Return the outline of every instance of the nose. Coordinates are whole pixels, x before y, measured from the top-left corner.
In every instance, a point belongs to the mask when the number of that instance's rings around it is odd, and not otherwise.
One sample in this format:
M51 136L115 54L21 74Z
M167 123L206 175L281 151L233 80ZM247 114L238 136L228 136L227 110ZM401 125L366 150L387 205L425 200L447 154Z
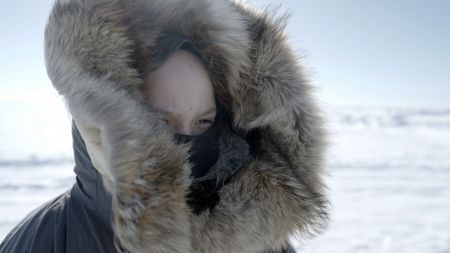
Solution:
M193 127L189 124L183 124L185 125L177 124L172 124L172 128L176 134L190 135L194 135L194 131Z

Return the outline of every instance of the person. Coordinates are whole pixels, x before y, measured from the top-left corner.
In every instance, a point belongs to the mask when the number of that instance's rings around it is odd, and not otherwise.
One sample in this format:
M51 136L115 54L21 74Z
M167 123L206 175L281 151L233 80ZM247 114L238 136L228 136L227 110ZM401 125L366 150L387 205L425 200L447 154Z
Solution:
M288 240L295 232L305 236L316 235L325 229L328 218L328 201L322 176L324 172L324 152L327 144L325 123L312 93L312 87L304 78L302 69L283 33L286 16L276 18L267 11L261 12L237 2L223 1L104 0L100 1L72 0L58 0L53 7L45 32L45 51L47 71L54 87L64 97L72 117L72 128L76 181L72 188L29 213L7 236L0 246L0 252L293 252Z

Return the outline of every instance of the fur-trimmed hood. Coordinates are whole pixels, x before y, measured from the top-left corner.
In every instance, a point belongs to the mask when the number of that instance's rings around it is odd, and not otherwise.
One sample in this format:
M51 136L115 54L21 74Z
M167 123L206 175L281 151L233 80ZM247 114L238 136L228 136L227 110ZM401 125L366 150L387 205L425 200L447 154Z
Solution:
M74 118L102 129L108 164L103 177L106 189L112 196L113 226L117 245L123 252L268 252L281 249L295 231L303 235L312 235L321 231L327 223L328 205L323 179L326 134L320 110L316 103L311 85L305 79L301 65L284 32L287 16L277 17L268 11L259 11L242 3L223 0L58 0L53 8L45 32L45 53L47 70L54 87L65 99ZM188 157L188 146L176 144L169 128L157 110L146 103L142 95L143 75L140 63L144 57L151 57L152 50L165 33L178 33L190 38L195 44L213 76L214 89L229 115L228 124L223 125L221 135L221 163L214 165L217 172L237 170L218 192L219 199L215 207L195 214L188 206L186 197L192 182ZM231 156L239 162L229 162Z

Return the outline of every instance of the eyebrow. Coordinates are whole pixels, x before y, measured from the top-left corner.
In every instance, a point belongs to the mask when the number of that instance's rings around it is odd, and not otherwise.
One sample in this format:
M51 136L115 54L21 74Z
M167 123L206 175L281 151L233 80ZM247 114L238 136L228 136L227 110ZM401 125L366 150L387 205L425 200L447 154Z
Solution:
M198 114L201 115L205 115L215 111L216 109L216 107L212 107ZM173 115L179 115L179 113L176 113L168 110L162 109L161 110L162 112L167 113Z

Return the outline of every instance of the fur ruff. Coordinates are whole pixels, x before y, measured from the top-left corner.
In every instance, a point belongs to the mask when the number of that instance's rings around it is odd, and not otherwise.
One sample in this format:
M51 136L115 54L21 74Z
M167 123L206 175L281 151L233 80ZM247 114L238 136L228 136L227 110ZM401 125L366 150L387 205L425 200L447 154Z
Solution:
M117 247L124 252L209 252L222 253L241 252L258 253L281 249L295 232L305 236L312 236L322 232L328 222L328 203L324 181L324 157L327 141L323 118L313 95L313 87L307 82L298 58L288 42L284 31L288 15L277 16L269 10L259 11L243 3L221 0L58 0L53 7L45 32L45 52L47 72L56 90L65 98L72 116L81 121L101 128L108 162L104 179L107 188L113 195L114 227ZM247 138L252 133L258 133L250 142L252 155L219 191L219 201L215 207L196 214L187 205L186 196L192 181L189 174L192 165L188 161L188 145L176 145L171 133L161 114L144 101L142 94L143 75L138 63L145 57L150 57L159 37L166 32L180 33L193 40L214 76L213 84L219 99L230 114L229 127L221 134L222 143ZM218 174L231 169L224 165L215 167ZM236 151L235 156L244 159L240 151Z

